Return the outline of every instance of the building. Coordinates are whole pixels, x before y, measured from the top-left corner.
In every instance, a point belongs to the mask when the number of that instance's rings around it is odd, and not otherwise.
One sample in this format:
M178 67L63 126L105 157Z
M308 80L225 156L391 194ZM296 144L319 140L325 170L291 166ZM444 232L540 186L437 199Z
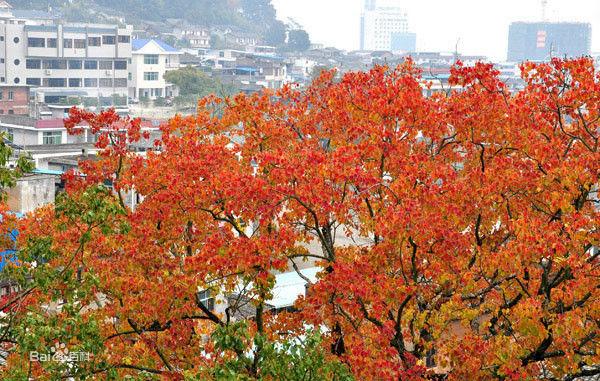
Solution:
M544 61L548 60L552 57L575 57L589 55L591 51L591 24L587 23L582 23L520 22L515 22L510 25L509 31L508 54L508 61L517 62L521 62L526 60L537 61Z
M416 34L408 32L395 32L391 34L391 50L395 52L416 52Z
M175 26L173 30L173 35L178 39L184 41L185 44L191 48L196 49L210 49L210 32L208 29L197 26L194 26L186 24L180 24Z
M4 84L0 84L0 115L10 114L21 115L29 115L29 98L30 94L29 90L29 86Z
M17 86L24 85L31 86L31 92L36 94L36 98L46 103L57 104L70 97L101 99L105 98L114 99L116 95L125 98L126 103L128 63L131 57L131 26L120 27L115 25L70 23L64 24L43 18L33 19L22 19L15 16L6 2L0 2L0 84Z
M374 0L367 0L361 17L360 30L360 50L369 50L373 51L388 50L406 50L404 49L394 49L394 47L411 47L412 36L409 32L408 20L407 13L401 8L388 1L389 4ZM416 41L416 35L413 40ZM407 49L413 51L414 49Z
M178 90L176 86L165 81L164 76L167 71L176 70L180 67L180 56L184 53L159 40L151 39L137 39L133 41L132 63L129 75L130 80L129 85L129 96L133 98L145 98L154 99L162 97L172 97L178 95Z

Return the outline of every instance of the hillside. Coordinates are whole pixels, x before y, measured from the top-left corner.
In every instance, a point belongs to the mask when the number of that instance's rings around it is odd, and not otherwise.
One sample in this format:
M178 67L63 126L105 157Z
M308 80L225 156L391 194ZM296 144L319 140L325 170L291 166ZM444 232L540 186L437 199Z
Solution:
M124 17L128 22L151 21L159 21L169 19L184 19L196 24L207 26L224 25L229 25L256 31L264 31L280 23L276 18L276 11L269 0L131 0L10 0L11 5L17 9L27 9L46 10L50 8L60 12L70 21L80 21L90 9L99 10L107 14Z

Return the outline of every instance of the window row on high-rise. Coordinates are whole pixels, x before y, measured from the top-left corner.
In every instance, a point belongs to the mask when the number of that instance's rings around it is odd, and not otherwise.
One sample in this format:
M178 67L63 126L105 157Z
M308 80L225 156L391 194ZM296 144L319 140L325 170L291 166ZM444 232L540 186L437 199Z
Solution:
M87 47L98 47L104 45L115 45L117 41L120 43L130 43L131 37L127 35L120 35L116 36L112 35L102 35L104 36L99 36L83 38L63 38L63 48L85 49ZM28 37L28 46L38 48L57 48L57 38Z
M114 78L116 79L108 78L39 78L31 77L26 79L26 84L31 86L52 87L61 87L80 88L78 87L95 88L99 87L102 88L126 88L128 85L128 78Z
M75 60L71 59L67 60L63 59L26 59L26 69L60 69L81 70L81 69L88 70L127 70L127 60Z

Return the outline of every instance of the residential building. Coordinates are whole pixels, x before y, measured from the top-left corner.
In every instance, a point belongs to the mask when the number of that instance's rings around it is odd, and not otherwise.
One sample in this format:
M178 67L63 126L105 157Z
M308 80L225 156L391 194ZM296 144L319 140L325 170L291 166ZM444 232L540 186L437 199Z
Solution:
M173 30L173 35L178 39L184 41L185 44L191 48L196 49L210 49L210 32L208 29L197 26L195 26L184 24L180 24L175 26Z
M0 84L31 86L31 92L39 95L43 102L53 104L59 103L70 97L91 98L111 98L116 96L127 97L127 84L128 62L131 57L131 26L122 27L114 25L69 23L65 24L41 18L35 19L22 19L15 16L5 1L0 6Z
M591 38L592 32L591 23L545 22L515 22L510 25L509 31L508 54L508 61L521 62L526 60L537 61L546 61L554 57L577 57L590 55L591 51Z
M380 50L416 50L403 48L412 48L416 39L416 35L409 34L408 17L406 12L394 3L389 1L385 3L373 0L367 0L361 17L360 30L360 49L373 51Z
M130 69L129 96L133 98L144 98L155 99L161 97L173 97L178 95L178 88L174 85L167 82L164 78L165 73L172 70L177 70L180 66L180 56L184 53L159 40L151 39L137 39L133 41L132 64Z
M10 114L21 115L25 115L29 114L29 86L0 84L0 115Z

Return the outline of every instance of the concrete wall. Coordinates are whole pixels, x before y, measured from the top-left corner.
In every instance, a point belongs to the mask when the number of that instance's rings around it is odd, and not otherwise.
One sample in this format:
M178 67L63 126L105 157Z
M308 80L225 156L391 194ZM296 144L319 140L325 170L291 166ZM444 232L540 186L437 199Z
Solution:
M43 175L28 175L18 180L16 186L8 190L8 206L11 211L19 213L27 213L32 211L39 207L55 202L55 176Z

